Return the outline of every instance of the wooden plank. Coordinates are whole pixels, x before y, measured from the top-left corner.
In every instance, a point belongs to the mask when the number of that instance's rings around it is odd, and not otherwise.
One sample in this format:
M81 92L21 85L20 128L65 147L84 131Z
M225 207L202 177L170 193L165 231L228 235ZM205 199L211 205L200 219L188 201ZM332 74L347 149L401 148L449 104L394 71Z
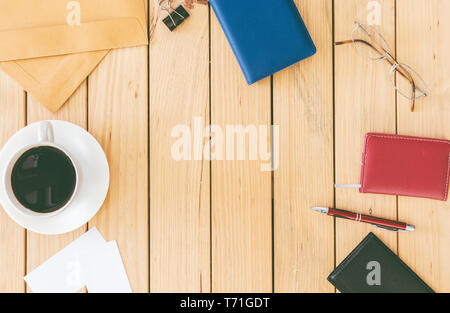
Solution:
M310 0L306 1L295 1L317 47L318 51L316 55L274 76L274 125L280 125L280 168L274 173L275 251L275 292L330 292L335 291L325 278L334 268L334 227L332 219L312 211L312 206L333 206L333 112L332 3L328 0Z
M198 5L187 7L191 16L177 31L171 33L161 21L168 14L160 12L158 3L154 2L151 7L150 81L150 231L151 248L150 253L150 292L210 292L210 162L201 155L196 159L192 153L191 160L175 160L171 152L173 145L180 137L172 138L172 131L177 131L177 126L184 125L189 128L194 137L194 119L201 121L202 130L209 125L209 33L208 6ZM208 138L200 138L199 144L203 148L207 142Z
M25 258L26 234L25 230L11 220L0 205L0 292L22 292L26 289L23 279L25 275ZM9 77L2 71L0 71L0 145L1 148L12 135L25 126L26 121L26 106L25 93L15 81Z
M340 184L352 184L359 183L360 178L361 160L365 134L369 132L375 132L395 134L396 130L395 109L395 91L388 78L389 66L383 62L372 61L360 55L352 45L335 47L335 104L336 182ZM390 196L362 194L356 189L336 189L336 207L384 218L396 219L396 197ZM396 252L397 248L397 237L395 233L375 229L371 225L336 219L336 261L338 265L369 232L373 232ZM335 41L350 40L355 20L366 23L368 14L372 12L367 10L367 2L358 0L335 0ZM375 27L384 37L391 48L391 52L395 55L395 9L393 0L380 0L381 25Z
M233 160L213 160L211 188L212 204L212 292L272 292L271 184L271 173L261 171L261 161L250 161L248 155L245 161L237 161L236 153ZM271 87L269 78L251 86L248 86L236 59L214 14L211 12L211 67L211 123L220 127L224 135L228 125L235 126L240 125L244 127L264 125L270 129L271 121ZM233 148L226 146L221 148ZM246 143L245 148L249 150Z
M398 0L397 5L397 26L398 60L409 65L422 76L428 84L430 91L428 97L417 100L415 113L409 112L409 101L400 96L398 98L398 127L400 134L434 138L450 139L450 109L448 105L448 101L450 94L450 81L449 77L450 65L447 58L450 54L450 44L448 40L448 35L450 31L450 21L447 16L450 11L450 2L446 0ZM399 197L399 219L404 220L416 225L417 229L413 234L399 234L399 255L409 266L437 292L450 292L450 269L447 264L450 257L450 207L449 202L445 202Z
M89 130L99 142L106 153L110 168L110 187L108 196L102 208L94 219L89 224L89 228L96 226L107 241L116 240L132 287L133 292L147 292L149 288L148 261L149 256L148 241L148 98L147 80L148 72L148 47L137 47L115 50L111 51L105 59L91 75L89 80L88 109L88 120Z
M53 114L44 107L29 94L27 104L27 123L29 124L43 120L62 120L71 122L81 127L86 128L87 124L87 85L85 81L67 102L57 113ZM66 234L55 236L50 236L37 234L30 231L27 232L27 272L30 272L77 238L87 229L86 225L74 231Z

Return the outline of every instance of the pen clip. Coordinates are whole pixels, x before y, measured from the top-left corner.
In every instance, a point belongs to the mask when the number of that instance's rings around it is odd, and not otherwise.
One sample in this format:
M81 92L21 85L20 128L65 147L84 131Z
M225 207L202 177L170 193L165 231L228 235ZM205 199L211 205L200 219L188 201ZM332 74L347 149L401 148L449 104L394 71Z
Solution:
M403 231L397 228L395 228L384 226L383 226L372 224L374 226L380 229L386 230L389 231L397 232L401 232Z

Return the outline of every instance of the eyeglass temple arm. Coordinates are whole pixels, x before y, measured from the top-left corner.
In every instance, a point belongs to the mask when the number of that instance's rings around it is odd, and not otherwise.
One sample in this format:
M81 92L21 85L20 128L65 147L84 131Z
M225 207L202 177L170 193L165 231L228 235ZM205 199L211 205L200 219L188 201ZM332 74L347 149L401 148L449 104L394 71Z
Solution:
M414 81L412 77L403 68L389 52L383 49L384 53L379 50L373 46L373 45L368 42L363 40L358 39L356 40L348 40L336 42L335 43L334 45L337 46L346 44L350 44L355 42L359 42L368 46L375 51L381 55L385 54L390 57L384 59L392 66L396 65L397 63L399 69L397 72L411 83L413 87L412 91L414 96L413 97L414 100L415 98L415 90L417 89ZM414 108L414 101L413 99L413 103L412 108ZM423 93L423 91L419 90L420 91Z

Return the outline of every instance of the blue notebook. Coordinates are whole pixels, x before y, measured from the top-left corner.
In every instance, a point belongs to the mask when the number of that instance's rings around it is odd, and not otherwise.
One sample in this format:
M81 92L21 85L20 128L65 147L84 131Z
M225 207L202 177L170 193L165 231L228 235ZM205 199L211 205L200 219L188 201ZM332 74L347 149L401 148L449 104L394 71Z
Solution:
M315 54L316 48L299 13L293 0L209 0L236 56L248 83L252 84L283 69L292 65Z

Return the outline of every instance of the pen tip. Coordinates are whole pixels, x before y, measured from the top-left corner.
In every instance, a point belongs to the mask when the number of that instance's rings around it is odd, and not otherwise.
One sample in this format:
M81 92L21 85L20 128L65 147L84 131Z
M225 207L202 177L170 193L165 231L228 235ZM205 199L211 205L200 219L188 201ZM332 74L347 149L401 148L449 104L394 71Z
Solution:
M317 212L321 213L328 214L329 209L328 208L320 207L312 207L311 209Z
M409 231L415 231L415 226L413 225L407 225L406 230Z

